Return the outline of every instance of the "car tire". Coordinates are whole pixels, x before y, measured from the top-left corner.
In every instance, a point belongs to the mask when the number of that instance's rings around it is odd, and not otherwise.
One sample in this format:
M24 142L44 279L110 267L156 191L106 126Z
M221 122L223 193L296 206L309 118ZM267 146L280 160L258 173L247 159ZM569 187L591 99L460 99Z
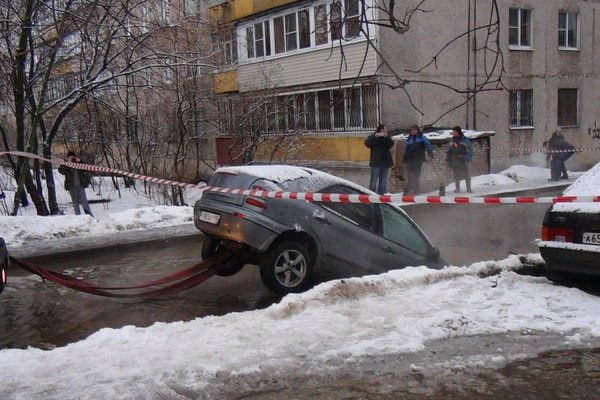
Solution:
M546 269L546 274L548 279L554 283L559 284L565 283L566 282L568 278L568 274L566 273L556 271L552 270Z
M260 272L261 278L265 286L274 292L280 294L299 293L307 289L312 282L312 273L313 265L308 251L304 245L295 241L285 241L276 245L262 256L260 262Z
M220 268L216 274L217 275L225 277L232 276L238 273L245 266L245 262L237 258L233 258L228 261ZM207 237L203 244L201 252L202 259L205 260L216 254L221 251L223 247L220 240L212 237Z
M6 270L2 267L0 267L0 293L2 293L7 283L7 274Z

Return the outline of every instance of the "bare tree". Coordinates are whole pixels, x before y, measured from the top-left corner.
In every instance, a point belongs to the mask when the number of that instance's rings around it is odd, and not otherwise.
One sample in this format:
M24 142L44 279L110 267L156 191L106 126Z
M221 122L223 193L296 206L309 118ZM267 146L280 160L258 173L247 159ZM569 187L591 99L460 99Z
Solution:
M138 131L142 115L151 111L151 100L157 93L147 94L132 101L127 100L116 106L113 100L129 96L133 81L144 81L149 75L164 76L176 68L194 66L198 68L204 65L198 50L200 40L196 39L180 43L179 31L201 27L202 23L193 17L175 19L169 12L185 17L183 10L159 8L156 2L143 0L125 2L117 0L77 1L73 0L24 0L18 1L0 0L0 34L2 53L0 60L0 80L9 83L0 87L1 102L10 105L13 117L0 120L0 129L6 149L25 151L51 158L53 145L57 137L64 136L67 144L86 144L111 142L102 135L109 131L116 138L125 135L130 142ZM41 169L34 162L33 174L28 160L20 157L13 163L18 184L14 213L25 187L39 215L60 213L57 203L51 162L44 162ZM152 141L140 141L136 139L137 146L126 161L133 167L136 159L140 159L139 166L146 165L144 156L152 146ZM111 146L85 148L93 158ZM41 178L43 168L48 192L48 206L44 200ZM97 120L91 124L87 118L93 115L103 119L108 115L121 115L120 119ZM159 132L171 122L167 119L157 128ZM114 121L120 120L125 124L115 127ZM161 135L155 135L155 143L162 140ZM171 90L158 92L167 97Z
M380 61L380 69L386 78L381 83L391 89L402 91L413 108L424 115L409 88L417 85L441 88L461 100L453 102L437 115L432 117L428 125L433 125L445 116L476 101L477 95L484 92L503 90L504 59L500 46L500 18L497 1L492 0L477 8L478 2L469 0L466 15L458 21L444 21L446 35L439 35L436 47L426 49L428 56L424 56L420 64L400 62L387 51L383 50L381 45L369 39L369 48L378 54ZM377 29L392 39L395 34L401 42L415 27L417 19L444 12L448 7L459 7L455 2L448 1L444 2L425 0L373 0L369 2L362 0L334 0L332 10L338 10L338 15L330 15L331 20L339 20L338 24L356 24L367 39L372 37L371 31ZM443 75L435 72L446 59L456 59L447 55L456 51L457 46L467 46L465 63L468 65L464 83L457 84L448 81ZM357 12L349 9L353 7L360 9L355 19L340 20L339 15L351 15ZM412 40L419 41L419 36L412 36ZM336 29L336 24L332 24L332 29ZM437 18L438 23L443 19Z

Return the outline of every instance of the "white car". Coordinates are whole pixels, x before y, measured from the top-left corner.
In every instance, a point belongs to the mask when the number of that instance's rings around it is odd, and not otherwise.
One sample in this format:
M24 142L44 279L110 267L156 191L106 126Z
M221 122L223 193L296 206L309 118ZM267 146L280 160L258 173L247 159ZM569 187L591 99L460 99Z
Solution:
M572 203L555 203L545 214L542 227L542 241L538 244L541 255L545 261L548 277L552 280L558 282L573 274L580 274L600 276L600 202L574 202ZM600 196L600 162L584 174L564 191L563 196Z

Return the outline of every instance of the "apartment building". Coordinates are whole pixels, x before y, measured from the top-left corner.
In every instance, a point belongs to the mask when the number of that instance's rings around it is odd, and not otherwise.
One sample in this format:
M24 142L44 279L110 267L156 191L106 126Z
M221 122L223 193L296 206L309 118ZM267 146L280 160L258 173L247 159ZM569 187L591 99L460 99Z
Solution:
M220 121L239 121L233 124L221 123L221 137L217 141L217 164L241 162L249 142L239 141L240 131L259 139L250 143L254 160L289 160L336 169L346 176L364 173L368 156L362 140L381 122L393 130L403 130L413 124L438 127L460 125L466 129L495 131L489 142L489 169L496 171L518 163L543 166L543 143L557 129L578 148L600 147L599 56L598 1L549 0L511 0L409 1L397 2L392 24L389 13L389 2L380 0L252 0L211 0L209 4L213 35L213 44L227 62L214 73L214 81L218 94ZM569 160L570 168L583 168L600 161L600 152L585 151ZM235 120L245 114L244 121Z

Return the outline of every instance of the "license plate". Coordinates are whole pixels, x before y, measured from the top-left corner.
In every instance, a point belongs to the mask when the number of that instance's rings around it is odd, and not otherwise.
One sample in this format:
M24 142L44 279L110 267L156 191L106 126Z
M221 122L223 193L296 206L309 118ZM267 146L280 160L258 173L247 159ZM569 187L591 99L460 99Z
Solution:
M219 214L211 213L206 211L202 211L199 216L199 220L212 224L216 225L218 224L220 220L220 216Z
M582 239L582 243L587 244L600 245L600 233L585 232L583 235Z

